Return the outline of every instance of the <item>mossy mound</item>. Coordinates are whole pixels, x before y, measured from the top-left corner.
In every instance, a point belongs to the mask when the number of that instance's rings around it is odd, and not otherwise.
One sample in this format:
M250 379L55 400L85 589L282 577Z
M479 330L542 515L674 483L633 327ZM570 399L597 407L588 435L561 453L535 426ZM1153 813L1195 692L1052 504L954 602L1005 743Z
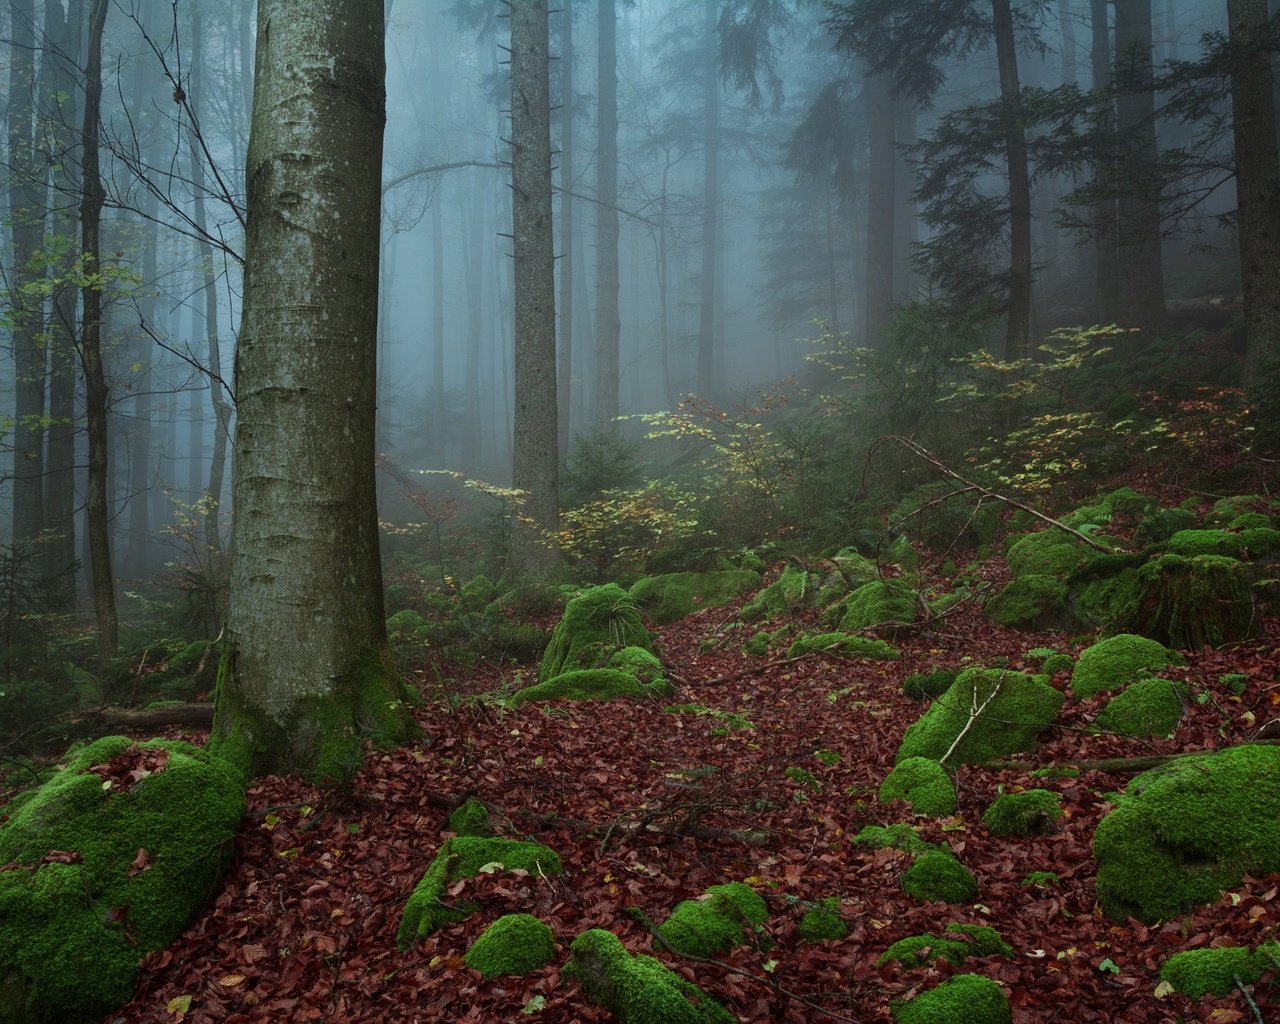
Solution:
M1205 518L1206 525L1214 527L1226 526L1239 516L1248 512L1264 512L1272 507L1272 500L1260 495L1237 495L1216 500Z
M955 976L910 1000L892 1005L890 1010L898 1024L1010 1024L1011 1010L1003 990L997 983L979 975L968 974Z
M797 926L797 933L801 939L808 942L837 941L844 939L848 934L848 926L839 912L840 901L834 897L829 897L820 901L820 905L807 910Z
M1028 837L1047 834L1053 831L1063 816L1062 799L1059 793L1041 789L1031 789L1023 792L1003 794L990 805L982 816L982 823L992 835Z
M866 846L873 849L893 848L902 850L912 855L918 855L939 849L920 837L915 827L905 823L899 823L886 826L865 826L852 840L854 844Z
M892 944L876 961L877 968L896 961L906 968L920 967L942 958L956 967L969 958L996 955L1010 957L1014 955L1013 948L1004 941L997 930L988 926L953 923L947 926L946 934L940 937L929 934L910 936Z
M1067 589L1064 583L1053 575L1027 574L1014 579L989 601L984 610L985 617L999 625L1030 630L1040 630L1058 628L1068 624L1070 618L1066 607Z
M914 623L918 616L916 593L913 587L898 579L875 581L862 585L836 606L842 610L837 630L847 633L854 633L867 629L888 625Z
M652 683L644 683L629 672L613 668L569 671L545 681L522 689L512 695L511 701L516 704L538 701L565 700L609 700L623 698L669 697L675 692L670 683L662 679Z
M680 953L700 957L708 957L745 943L748 933L765 922L768 915L764 900L749 886L739 881L722 885L711 886L699 899L681 901L658 929L659 935L668 946Z
M1171 554L1153 560L1138 571L1137 608L1133 628L1140 633L1170 646L1197 650L1205 646L1218 646L1253 637L1259 630L1246 565L1232 558L1215 555L1188 557Z
M1031 575L1065 577L1096 554L1096 550L1068 533L1056 528L1049 529L1021 536L1008 546L1006 557L1010 571L1015 578Z
M566 605L565 612L555 629L540 662L538 674L539 682L546 682L567 672L604 668L614 654L626 647L638 647L652 651L653 643L635 603L627 593L614 583L588 589Z
M666 624L685 618L702 609L722 606L757 587L761 579L758 572L735 569L702 573L684 572L647 577L636 582L628 593L644 615L655 623Z
M916 857L901 879L903 888L908 895L921 900L954 903L964 903L973 901L979 892L977 882L972 874L948 849L934 849Z
M768 655L773 642L773 635L765 631L756 631L743 647L744 653L754 657L762 657Z
M1164 542L1180 531L1194 528L1197 520L1194 512L1182 508L1167 509L1161 508L1153 511L1143 518L1135 531L1134 540L1141 544L1154 544Z
M1177 664L1181 659L1157 640L1131 634L1119 634L1093 644L1081 654L1072 673L1071 688L1074 695L1082 699L1121 688L1139 679L1143 674Z
M951 778L938 762L924 757L911 757L897 763L878 789L878 798L883 802L902 800L911 805L913 811L917 814L929 817L943 817L954 813L956 809L956 793Z
M474 837L485 837L492 836L494 832L489 822L489 811L483 803L474 799L469 799L451 812L448 818L449 829L459 836Z
M1066 653L1055 653L1046 658L1041 667L1041 672L1046 675L1052 676L1059 673L1073 671L1076 660Z
M895 765L913 756L941 760L967 726L969 726L949 758L954 763L985 763L1001 756L1034 750L1039 734L1053 722L1065 696L1044 682L1017 672L974 668L961 673L947 691L930 705L923 715L907 729L895 758ZM971 710L986 703L978 719L969 727Z
M1096 718L1094 724L1104 730L1132 737L1142 738L1171 735L1180 721L1190 698L1187 688L1181 683L1165 679L1151 678L1131 684L1109 702Z
M1239 559L1244 557L1246 548L1243 538L1238 534L1216 529L1187 529L1176 533L1166 542L1169 552L1186 557L1192 557L1202 555L1216 555Z
M813 606L817 598L819 581L806 570L794 565L787 565L778 579L758 592L752 600L742 607L739 613L741 619L748 621L794 614Z
M244 778L226 762L186 743L154 740L139 743L114 735L96 741L75 754L62 769L37 790L8 809L11 816L0 831L0 1004L12 1007L17 1019L63 1021L99 1019L131 997L141 957L172 942L207 900L227 864L244 809Z
M511 914L500 917L489 926L470 947L464 957L466 965L478 971L487 979L506 975L523 976L546 965L555 957L555 944L552 930L539 919L529 914Z
M902 688L904 695L914 700L920 701L936 699L948 690L962 670L951 668L937 670L927 673L912 674L905 679Z
M1068 586L1068 606L1075 625L1080 629L1110 631L1129 627L1136 617L1140 587L1138 568L1127 566L1110 575L1091 576Z
M457 837L446 840L406 903L397 931L396 944L402 951L445 924L465 919L475 908L472 904L451 900L447 905L441 898L449 887L460 880L476 876L483 870L522 870L535 875L561 874L561 861L555 852L536 842L490 837Z
M609 1010L620 1024L738 1024L736 1018L694 985L650 956L630 954L614 934L600 929L592 929L579 936L571 945L572 958L564 973L577 978L588 998Z
M1062 518L1062 522L1071 527L1082 530L1088 527L1099 528L1115 522L1133 522L1149 512L1155 505L1154 500L1138 493L1127 487L1122 487L1102 497L1093 504L1079 507Z
M788 658L814 652L829 652L833 654L881 660L896 660L901 656L898 649L885 641L870 637L836 632L831 632L808 636L803 636L794 641L787 653Z
M1097 896L1106 914L1116 921L1132 916L1148 922L1171 917L1216 898L1222 890L1238 884L1245 873L1257 875L1280 871L1280 747L1244 745L1204 756L1187 756L1133 780L1119 799L1116 808L1099 823L1093 844L1098 865Z
M1258 982L1267 972L1277 970L1277 963L1280 959L1280 942L1263 943L1255 950L1248 947L1224 947L1202 948L1180 952L1170 957L1161 968L1160 977L1184 995L1194 999L1206 995L1225 996L1237 990L1237 982L1248 985Z
M937 551L950 549L969 550L992 541L1000 525L1000 518L992 505L974 501L973 492L950 482L944 481L918 486L905 495L889 515L889 524L896 531L904 533L913 541Z

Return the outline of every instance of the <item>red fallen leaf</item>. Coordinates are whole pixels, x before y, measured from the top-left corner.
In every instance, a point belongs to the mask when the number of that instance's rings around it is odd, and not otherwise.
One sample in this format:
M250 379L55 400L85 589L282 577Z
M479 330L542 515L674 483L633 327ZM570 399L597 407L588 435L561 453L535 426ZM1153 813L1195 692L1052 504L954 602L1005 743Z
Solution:
M79 851L61 851L55 850L48 853L41 859L41 863L54 863L71 864L82 863L82 858Z
M130 878L142 872L149 870L151 866L148 851L144 848L139 848L135 857L126 873Z

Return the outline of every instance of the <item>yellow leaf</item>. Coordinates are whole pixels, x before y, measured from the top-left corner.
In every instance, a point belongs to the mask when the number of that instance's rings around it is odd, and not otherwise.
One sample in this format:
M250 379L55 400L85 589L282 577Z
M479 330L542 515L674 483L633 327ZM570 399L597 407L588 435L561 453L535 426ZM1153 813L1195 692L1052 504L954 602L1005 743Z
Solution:
M238 974L229 974L218 979L218 984L223 987L228 988L233 988L239 985L245 981L245 976Z
M184 1014L190 1010L192 1000L192 996L184 994L173 998L167 1003L166 1012L172 1015L177 1014Z

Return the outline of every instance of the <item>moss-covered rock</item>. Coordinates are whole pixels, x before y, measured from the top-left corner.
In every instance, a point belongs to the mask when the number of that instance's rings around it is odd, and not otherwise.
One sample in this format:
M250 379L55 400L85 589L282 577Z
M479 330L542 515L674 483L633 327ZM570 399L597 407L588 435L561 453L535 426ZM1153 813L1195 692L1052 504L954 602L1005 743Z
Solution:
M509 914L498 918L475 941L464 956L465 963L488 979L506 975L523 976L546 965L555 957L555 944L552 930L538 918L528 914Z
M1234 519L1247 512L1264 512L1271 507L1271 500L1261 495L1237 495L1216 500L1205 518L1206 525L1212 527L1220 527L1228 525Z
M616 651L610 658L606 667L629 674L647 688L659 692L668 691L663 666L657 656L645 648L629 646Z
M1071 688L1076 697L1085 698L1124 687L1150 672L1159 670L1178 663L1180 658L1157 641L1132 634L1119 634L1093 644L1081 654L1072 673Z
M1189 699L1187 688L1181 683L1165 679L1151 678L1131 684L1109 702L1096 718L1094 724L1104 730L1128 736L1141 738L1171 735L1181 719Z
M65 767L31 795L8 808L9 817L0 832L0 936L0 1005L13 1006L17 1020L54 1021L96 1020L131 997L140 958L174 940L207 899L227 863L244 808L243 775L222 760L185 743L155 740L139 743L117 735L97 740L70 758Z
M1139 586L1133 628L1141 634L1172 646L1194 649L1239 641L1256 635L1259 629L1246 566L1233 558L1216 555L1182 556L1170 553L1152 561L1138 570Z
M956 976L908 1001L892 1004L891 1011L898 1024L1009 1024L1011 1017L1010 1006L1002 988L997 983L978 975L969 974Z
M792 615L813 606L817 596L819 581L805 569L795 565L787 565L777 580L762 589L740 610L739 615L744 621L753 621L764 618L773 618L783 615Z
M683 572L647 577L636 582L630 589L629 594L643 613L658 624L675 622L703 609L725 605L759 585L760 575L756 572L736 569L703 573Z
M813 652L828 652L832 654L882 660L897 660L901 655L896 647L884 641L871 637L835 632L798 637L788 650L787 657L794 657Z
M915 673L905 678L902 688L904 695L914 700L920 701L936 699L948 690L962 670L957 668L935 670L928 673Z
M1031 575L1044 575L1064 578L1096 554L1096 550L1065 531L1055 528L1050 528L1039 532L1022 535L1009 545L1006 555L1009 568L1015 578Z
M522 870L535 875L561 874L561 861L554 851L536 842L490 837L457 836L446 840L406 903L397 932L397 945L402 951L445 924L462 920L475 910L474 905L450 899L447 904L440 899L454 882L475 876L483 870Z
M595 669L569 671L547 680L522 689L512 695L511 701L516 704L538 701L563 700L608 700L622 698L634 698L667 697L674 693L674 689L665 679L653 684L645 684L628 672L612 668Z
M875 849L891 848L900 849L914 856L939 849L921 838L914 826L904 823L898 823L887 826L865 826L852 840L855 845L860 845Z
M917 856L901 879L904 891L915 898L928 901L940 901L950 903L964 903L973 901L978 893L978 885L973 875L949 850L935 849Z
M876 961L877 968L896 961L906 968L919 967L941 959L957 966L969 958L996 955L1012 957L1015 951L1002 938L997 930L988 926L953 923L947 927L945 936L925 934L906 937L891 945Z
M1184 951L1171 956L1161 968L1160 977L1189 998L1199 998L1204 995L1226 996L1237 989L1237 979L1245 985L1254 984L1268 972L1276 970L1276 964L1280 957L1280 943L1265 943L1256 950L1246 947L1209 947Z
M756 631L743 647L744 653L756 657L763 657L769 653L773 640L773 635L765 631Z
M956 793L951 778L938 762L924 757L911 757L898 762L879 788L878 797L883 802L902 800L911 805L913 811L917 814L929 817L943 817L954 813L956 809Z
M1032 789L1017 793L1002 794L987 808L982 817L982 822L989 832L995 835L1017 836L1026 837L1047 834L1055 829L1063 816L1062 799L1058 793L1041 789Z
M1194 511L1179 508L1169 509L1162 508L1154 510L1142 519L1135 531L1134 540L1141 544L1156 544L1166 541L1180 531L1194 528L1197 520Z
M1128 627L1136 617L1140 590L1139 569L1132 567L1125 567L1111 575L1092 576L1068 587L1068 606L1075 624L1081 629L1109 631Z
M609 1010L620 1024L736 1024L737 1019L693 984L647 955L631 955L613 933L593 928L579 936L571 946L572 958L565 973L577 978L588 998Z
M1031 630L1059 628L1070 622L1066 605L1067 588L1061 580L1053 576L1036 574L1026 574L1014 579L987 603L983 613L989 620L1000 625Z
M471 837L485 837L492 836L494 832L490 824L488 808L480 801L475 799L469 799L453 810L448 817L448 828L457 835Z
M820 901L820 905L807 910L797 926L797 933L801 939L808 942L837 941L844 939L848 934L848 926L839 912L840 901L834 897L829 897Z
M1098 863L1097 896L1108 916L1119 921L1130 915L1148 922L1173 916L1216 899L1222 890L1238 884L1246 872L1257 875L1280 870L1280 748L1247 744L1210 755L1183 757L1159 769L1139 776L1129 784L1114 810L1098 825L1093 846Z
M895 624L911 624L917 620L918 612L916 593L913 587L899 579L873 581L859 587L837 606L843 609L838 626L839 632L854 633L866 629Z
M688 955L707 957L726 951L745 942L748 934L767 920L767 909L763 899L749 886L739 881L726 884L712 886L698 899L681 901L657 931L669 948Z
M652 650L652 638L645 627L636 604L627 593L614 583L588 589L567 604L564 615L556 627L540 662L538 676L539 682L545 682L568 672L603 668L614 654L624 648L632 646Z
M1189 529L1176 532L1167 542L1168 549L1171 553L1188 557L1203 555L1216 555L1239 559L1244 557L1246 548L1242 537L1238 534L1216 529Z
M922 716L907 729L895 758L895 764L916 756L940 761L963 731L967 728L951 755L953 763L985 763L998 757L1034 749L1039 734L1053 722L1064 699L1064 695L1042 681L1017 672L974 668L961 673L944 695L932 703ZM983 712L970 727L971 710L985 704Z
M1075 659L1064 653L1054 653L1045 659L1041 667L1041 672L1046 675L1051 676L1064 672L1069 673L1074 669Z
M1131 523L1148 513L1155 505L1154 500L1138 493L1127 487L1123 487L1109 493L1090 505L1079 507L1061 518L1063 523L1074 528L1084 530L1089 527L1096 529L1114 523Z

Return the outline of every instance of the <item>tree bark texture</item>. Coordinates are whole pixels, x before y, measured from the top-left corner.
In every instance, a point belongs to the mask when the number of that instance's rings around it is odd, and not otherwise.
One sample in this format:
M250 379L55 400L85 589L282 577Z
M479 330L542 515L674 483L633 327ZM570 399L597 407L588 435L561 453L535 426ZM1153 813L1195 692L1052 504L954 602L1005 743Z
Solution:
M561 133L560 144L560 247L559 274L557 391L558 449L562 459L568 455L571 437L571 425L574 339L573 332L575 202L573 197L575 166L575 125L576 107L573 94L573 72L574 56L572 0L561 0L559 73Z
M597 250L596 367L596 406L594 419L597 423L610 424L619 414L619 223L617 208L618 155L617 150L618 119L617 102L616 0L598 0L598 58L597 81L598 133L596 156L597 176L596 235Z
M260 0L253 110L246 177L248 188L244 306L236 369L237 422L229 608L211 745L252 773L297 771L324 780L346 779L363 763L363 741L394 742L409 728L386 649L374 476L380 180L385 103L382 0Z
M555 536L558 526L558 441L554 244L552 214L548 0L525 0L512 6L512 194L515 325L514 380L513 485L524 493L522 506L513 528L510 568L516 575L543 575L555 565Z
M865 273L865 336L862 342L872 348L886 344L894 293L894 223L897 210L895 183L897 154L894 144L895 122L891 77L886 73L867 75L864 80L864 91L867 108L869 147Z
M1233 51L1231 86L1238 211L1237 215L1248 357L1247 386L1256 409L1259 427L1268 448L1275 448L1280 438L1280 219L1280 155L1277 150L1276 110L1272 58L1266 46L1268 15L1266 0L1228 0L1229 28Z
M1097 148L1094 173L1098 197L1093 209L1093 247L1097 309L1096 316L1103 323L1115 322L1119 317L1119 275L1117 245L1117 202L1112 192L1114 179L1110 139L1114 136L1116 127L1115 104L1111 95L1112 79L1112 49L1107 0L1090 0L1092 88L1097 99L1095 111L1096 131L1104 141Z
M711 398L715 390L716 309L716 286L718 270L719 211L720 87L718 72L718 3L714 0L704 0L703 48L704 159L701 240L700 312L697 357L697 392L705 398Z

